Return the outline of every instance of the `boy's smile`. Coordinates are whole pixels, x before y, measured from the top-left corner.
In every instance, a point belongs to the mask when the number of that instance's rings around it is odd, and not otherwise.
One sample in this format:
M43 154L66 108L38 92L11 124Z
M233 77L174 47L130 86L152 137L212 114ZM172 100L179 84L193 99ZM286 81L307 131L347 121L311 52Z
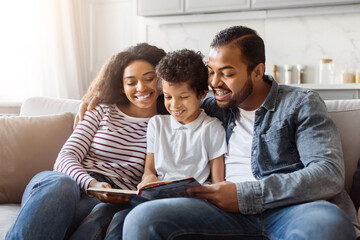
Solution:
M194 90L190 88L189 84L187 82L175 83L167 82L164 80L162 80L162 86L164 94L165 106L168 111L176 120L182 124L187 124L195 120L199 116L200 112L200 102L206 95L199 97Z

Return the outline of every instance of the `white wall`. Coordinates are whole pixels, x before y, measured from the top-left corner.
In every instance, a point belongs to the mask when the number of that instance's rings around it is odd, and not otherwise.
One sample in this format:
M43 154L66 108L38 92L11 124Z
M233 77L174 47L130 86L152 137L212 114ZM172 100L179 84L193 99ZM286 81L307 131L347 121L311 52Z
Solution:
M306 65L305 78L305 82L310 83L318 83L318 74L319 59L324 58L333 58L336 69L336 79L340 82L340 72L343 66L347 65L353 68L360 67L360 13L347 13L345 14L339 14L311 16L273 18L248 20L224 21L224 15L220 21L213 20L209 22L201 22L201 16L199 16L199 22L179 23L164 23L160 20L147 22L147 19L143 19L147 25L145 35L145 39L149 42L163 48L168 51L184 48L199 50L206 56L208 55L208 47L214 35L220 30L233 25L244 25L256 30L265 41L267 62L267 72L271 74L273 64L279 65L280 69L279 74L280 83L284 81L283 64L289 64L293 65L300 64ZM293 81L296 77L297 71L294 66L293 75Z
M86 0L88 3L88 7L87 14L84 14L88 20L89 34L89 66L91 78L94 79L102 66L111 56L134 44L139 41L137 26L138 17L136 15L136 1L132 0Z
M266 66L268 74L272 74L272 65L276 64L279 68L278 75L280 82L284 82L284 64L294 65L292 82L296 83L297 71L295 65L301 64L306 66L305 83L318 83L319 70L319 59L324 58L333 58L335 65L336 82L340 82L341 70L346 66L353 69L360 68L360 10L346 10L350 13L336 14L327 14L321 13L317 15L315 9L311 15L304 14L296 17L276 17L266 18L259 16L253 16L248 13L233 13L215 14L211 18L207 14L202 15L147 18L136 16L136 0L88 0L90 4L89 22L90 26L90 62L91 76L94 77L104 62L113 54L139 42L145 41L163 48L167 51L172 51L185 48L201 51L207 57L210 43L215 34L222 29L235 25L244 25L256 30L265 41L267 62ZM287 16L292 15L283 11ZM246 17L239 17L242 14Z

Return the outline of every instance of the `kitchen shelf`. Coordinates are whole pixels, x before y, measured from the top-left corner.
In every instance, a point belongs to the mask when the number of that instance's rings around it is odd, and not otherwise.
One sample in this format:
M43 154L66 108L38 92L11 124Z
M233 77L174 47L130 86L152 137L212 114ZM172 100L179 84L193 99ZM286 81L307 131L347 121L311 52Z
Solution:
M358 83L346 83L342 84L291 84L289 85L294 86L311 89L319 93L321 97L325 100L351 99L360 99L360 84Z
M288 85L294 86L306 88L312 89L325 90L330 90L347 89L356 89L360 90L360 83L353 83L335 84L310 84L306 83L304 84L290 84Z

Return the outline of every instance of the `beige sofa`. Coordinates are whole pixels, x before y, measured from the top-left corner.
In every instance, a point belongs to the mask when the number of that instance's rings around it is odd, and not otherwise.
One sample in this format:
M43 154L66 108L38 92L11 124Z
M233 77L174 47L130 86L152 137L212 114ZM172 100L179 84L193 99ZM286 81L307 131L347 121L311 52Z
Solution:
M45 170L52 170L53 165L59 151L64 143L70 135L72 130L74 116L79 110L80 100L59 99L40 97L34 97L27 100L22 104L19 117L0 117L0 240L4 239L5 235L12 224L15 220L20 210L21 197L27 183L36 173Z
M31 178L36 173L46 169L51 169L58 153L61 147L71 133L74 114L63 114L67 112L76 113L80 104L80 100L56 99L40 97L27 99L23 104L21 108L20 117L0 117L0 124L0 226L0 239L3 239L7 231L16 218L20 210L20 203L22 194L26 184ZM352 183L352 177L357 165L357 161L360 156L360 100L337 100L325 101L331 115L340 131L344 155L346 174L345 188L349 191Z

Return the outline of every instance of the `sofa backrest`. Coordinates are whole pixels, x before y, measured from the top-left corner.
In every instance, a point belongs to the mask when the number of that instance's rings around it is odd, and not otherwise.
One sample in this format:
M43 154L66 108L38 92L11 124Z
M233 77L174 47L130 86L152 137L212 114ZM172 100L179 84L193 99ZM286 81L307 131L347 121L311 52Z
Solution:
M345 189L349 192L352 183L353 175L357 167L357 162L360 157L360 99L353 99L349 100L326 100L325 102L329 112L337 127L340 133L345 165L345 172L346 176L345 181Z
M72 112L75 116L78 112L81 100L64 99L57 98L43 97L33 97L28 99L22 104L20 112L20 116L37 116L48 115L59 114L67 112Z

